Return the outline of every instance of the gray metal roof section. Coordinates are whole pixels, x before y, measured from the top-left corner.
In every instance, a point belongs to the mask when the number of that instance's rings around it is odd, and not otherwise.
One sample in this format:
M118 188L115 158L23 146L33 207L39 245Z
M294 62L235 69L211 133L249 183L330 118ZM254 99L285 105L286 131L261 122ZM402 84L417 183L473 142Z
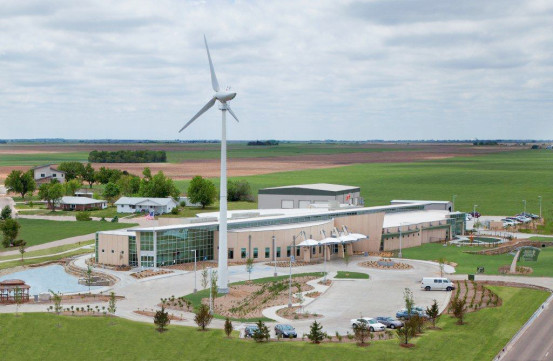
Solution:
M322 183L315 184L296 185L266 188L258 190L258 194L294 195L338 195L356 192L360 192L360 187Z

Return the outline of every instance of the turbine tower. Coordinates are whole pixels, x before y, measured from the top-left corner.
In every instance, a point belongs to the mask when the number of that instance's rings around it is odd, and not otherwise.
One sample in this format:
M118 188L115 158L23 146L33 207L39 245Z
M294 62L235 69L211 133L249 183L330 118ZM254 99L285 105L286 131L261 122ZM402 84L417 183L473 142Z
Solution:
M218 276L218 293L228 293L228 279L227 226L227 185L226 162L227 158L226 151L226 112L228 111L238 123L238 119L227 102L235 98L236 92L221 91L219 85L211 58L205 35L204 36L204 41L206 48L210 68L212 87L215 92L213 96L196 115L195 115L178 131L181 132L215 104L218 100L220 103L219 108L222 112L222 125L221 148L220 203L219 228Z

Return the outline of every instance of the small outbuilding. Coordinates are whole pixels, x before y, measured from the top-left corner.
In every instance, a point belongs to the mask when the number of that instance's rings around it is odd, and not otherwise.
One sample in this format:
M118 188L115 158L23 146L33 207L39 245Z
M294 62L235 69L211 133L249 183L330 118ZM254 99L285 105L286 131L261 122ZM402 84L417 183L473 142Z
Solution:
M107 208L107 200L98 200L86 197L65 196L60 199L58 207L64 210L74 210L79 211L99 209L103 209Z
M154 212L154 214L163 214L171 212L172 209L178 206L177 202L172 197L164 198L131 197L122 197L114 203L117 207L117 213L149 213Z
M308 208L314 205L334 203L359 206L364 204L363 198L360 197L360 188L354 186L320 183L316 184L308 184L266 188L258 190L258 209L281 209Z

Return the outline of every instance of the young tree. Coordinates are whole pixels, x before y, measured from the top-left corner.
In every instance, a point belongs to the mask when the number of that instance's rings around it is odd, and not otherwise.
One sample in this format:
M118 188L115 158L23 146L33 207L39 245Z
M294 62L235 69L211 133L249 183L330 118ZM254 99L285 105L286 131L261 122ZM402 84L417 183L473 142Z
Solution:
M365 323L359 323L354 329L354 334L355 338L360 346L365 345L365 341L370 337L370 330Z
M201 281L202 289L206 289L208 287L209 283L209 272L207 268L204 268L201 272Z
M52 181L54 182L42 184L39 188L39 197L47 202L48 207L55 211L55 205L59 199L63 196L63 187L58 181Z
M14 291L14 302L16 305L16 310L15 315L17 318L18 314L18 311L19 307L23 302L23 298L22 289L20 289L17 285Z
M86 284L88 287L89 293L90 295L91 290L91 286L93 282L93 270L91 266L89 265L87 265L87 269L85 272L85 278Z
M440 277L443 277L444 269L445 265L447 262L445 258L446 257L440 257L438 260L439 265L440 269Z
M232 323L228 317L227 317L225 321L224 327L224 331L227 337L230 337L233 330L233 326Z
M60 293L55 293L54 291L50 290L49 290L52 295L52 298L54 302L54 311L58 316L62 312L63 308L61 304L62 298Z
M253 270L254 264L254 260L251 258L247 258L246 263L246 270L248 273L249 279L248 279L250 282L251 278L251 274Z
M201 176L195 176L191 181L188 188L187 193L191 203L200 203L203 208L213 203L217 195L217 191L214 184L210 180L202 178Z
M8 176L5 181L5 185L8 191L8 192L20 193L23 199L27 193L31 193L36 190L36 183L32 171L24 172L17 170L12 170Z
M251 188L249 184L246 180L229 180L227 187L227 197L229 201L254 201L251 193Z
M0 221L10 219L12 218L12 211L10 206L8 205L7 205L1 210L0 215Z
M409 344L409 340L413 335L414 334L413 330L412 319L411 319L404 321L404 326L397 329L396 330L396 334L400 341L400 343L407 345Z
M423 328L425 321L425 319L418 314L414 314L416 315L411 316L410 323L411 321L412 329L412 336L416 336L418 334L422 334L423 332Z
M103 194L104 197L111 203L119 196L120 192L119 188L116 184L112 182L108 182L105 187Z
M66 181L70 181L79 177L82 177L85 172L85 167L82 163L74 161L70 161L72 162L61 162L57 168L59 170L65 172L65 177Z
M433 328L434 327L440 316L439 311L439 307L436 300L434 298L432 306L426 308L426 314L430 317L432 324Z
M458 325L462 325L464 324L463 320L466 310L466 300L455 296L451 302L451 307L454 317L458 319L457 323Z
M95 171L91 164L92 163L87 163L87 164L84 168L84 170L82 174L82 179L89 184L89 188L92 188L92 186L95 181Z
M318 344L323 340L325 336L324 332L322 332L322 325L315 320L310 327L310 331L308 335L307 336L310 341L315 344Z
M19 223L15 220L11 218L0 222L0 226L3 236L2 244L5 248L9 247L13 244L19 233L21 227Z
M200 328L204 332L206 328L209 325L213 318L213 316L210 312L210 310L208 306L204 304L201 304L197 310L195 314L195 318L194 319L196 323Z
M21 260L23 264L24 261L24 254L26 251L26 242L20 239L18 248L21 255Z
M115 293L111 291L108 306L108 312L113 315L115 314L116 310L116 300Z
M259 320L256 324L257 325L257 329L253 332L252 338L257 342L261 342L268 341L270 337L270 332L268 328L263 321Z
M134 175L122 175L117 182L117 185L120 190L120 193L125 196L132 196L138 194L140 189L140 183L141 181L139 177Z
M212 308L213 309L215 305L215 299L217 295L217 288L218 274L217 270L212 270L211 273L210 282L211 292L212 298L211 297L212 306L211 304Z
M163 307L162 305L161 310L156 311L156 312L154 316L154 323L157 327L157 331L161 333L165 331L170 322L170 318L169 317L168 312L166 312L164 306Z
M412 292L409 288L405 288L404 291L404 301L406 310L409 317L411 316L414 305L413 293Z

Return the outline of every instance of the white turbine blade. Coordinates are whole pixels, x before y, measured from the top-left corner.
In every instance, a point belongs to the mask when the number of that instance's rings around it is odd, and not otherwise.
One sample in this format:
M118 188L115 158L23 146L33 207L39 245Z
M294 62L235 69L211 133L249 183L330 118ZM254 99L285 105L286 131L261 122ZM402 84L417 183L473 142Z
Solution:
M216 100L216 98L212 98L197 114L180 129L179 132L180 133L205 112L209 109L215 104Z
M240 121L238 119L228 104L227 105L227 109L234 119L238 122Z
M204 36L204 40L207 52L210 67L212 86L214 91L217 92L220 90L217 78L215 73L213 64L211 59L209 50L207 42L205 35Z

